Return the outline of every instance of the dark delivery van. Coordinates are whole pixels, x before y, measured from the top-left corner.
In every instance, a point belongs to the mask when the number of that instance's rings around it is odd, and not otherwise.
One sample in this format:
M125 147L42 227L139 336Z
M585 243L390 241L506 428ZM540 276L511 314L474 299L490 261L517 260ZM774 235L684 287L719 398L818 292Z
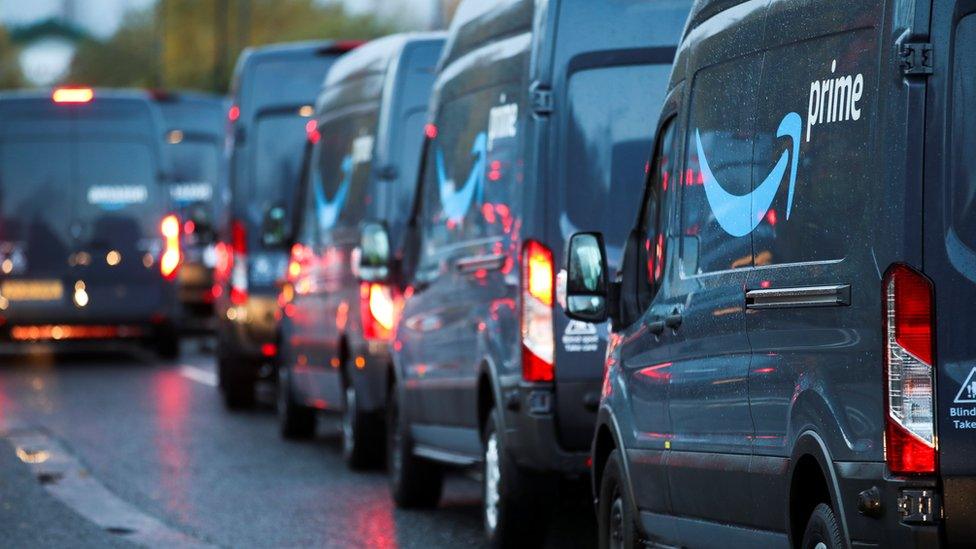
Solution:
M232 85L232 104L228 113L229 125L226 145L228 158L228 203L218 222L220 241L217 246L214 293L217 322L218 379L226 404L231 407L246 406L253 402L255 381L262 375L270 376L277 357L278 323L276 318L278 283L284 276L288 260L287 229L292 221L299 185L306 137L305 126L314 114L314 102L328 69L337 58L359 43L322 41L267 46L245 50L237 63Z
M162 355L173 358L180 350L176 328L179 318L176 281L182 260L180 219L172 214L166 184L168 164L164 159L162 117L148 95L139 92L62 88L49 92L15 92L0 94L0 335L15 342L137 338L152 342Z
M599 232L574 235L567 264L569 312L579 320L613 320L592 458L602 547L654 545L680 546L905 547L970 546L976 541L976 316L976 2L959 0L738 1L698 0L676 56L638 219L628 239L620 276L611 282Z
M183 330L197 331L212 329L214 292L213 287L213 270L216 262L215 243L216 218L218 210L218 180L221 174L223 143L226 126L227 99L221 96L198 93L156 91L151 94L162 112L164 123L164 137L171 164L171 170L168 187L172 203L183 224L183 240L184 262L179 275L179 294L183 309Z
M314 434L317 410L342 411L343 455L351 467L382 463L384 438L383 423L391 360L389 348L400 300L399 289L386 284L361 282L357 276L361 224L365 221L382 222L396 238L400 236L411 211L432 83L444 40L441 34L397 34L368 43L340 58L330 69L308 128L307 162L287 281L281 292L282 321L278 408L283 436L304 438Z
M384 256L363 243L364 275L395 273L404 292L404 306L393 341L394 366L388 410L389 456L393 497L402 506L434 505L440 498L443 466L484 467L484 524L489 539L496 544L533 544L543 531L552 501L550 489L558 478L587 475L590 442L599 399L606 328L568 320L556 284L567 237L580 227L603 226L619 251L638 205L636 200L676 46L691 2L585 1L469 0L460 5L438 68L416 205L399 267L372 269L372 261Z

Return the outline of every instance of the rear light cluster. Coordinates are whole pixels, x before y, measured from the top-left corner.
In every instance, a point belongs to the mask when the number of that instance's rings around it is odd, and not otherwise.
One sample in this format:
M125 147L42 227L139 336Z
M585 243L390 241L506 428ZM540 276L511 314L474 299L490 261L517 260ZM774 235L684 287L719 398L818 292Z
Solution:
M164 217L160 225L160 230L163 241L163 250L159 262L160 272L164 279L169 280L173 280L177 275L180 267L183 261L183 257L180 240L181 232L181 224L179 218L175 215L170 214Z
M360 313L364 338L368 340L391 340L400 307L401 301L390 286L383 284L361 282L360 289Z
M230 269L230 300L233 305L242 305L246 303L248 298L247 253L247 235L245 225L239 220L235 220L232 225L232 239L229 262Z
M936 472L936 452L937 442L934 426L934 411L933 310L933 291L931 283L921 274L903 265L896 265L889 270L884 280L885 403L886 407L885 436L885 454L889 469L896 474L922 474Z
M539 242L527 240L523 249L522 260L521 300L522 304L521 316L522 360L523 379L527 381L541 382L552 381L554 377L554 361L553 300L555 284L553 260L552 252Z

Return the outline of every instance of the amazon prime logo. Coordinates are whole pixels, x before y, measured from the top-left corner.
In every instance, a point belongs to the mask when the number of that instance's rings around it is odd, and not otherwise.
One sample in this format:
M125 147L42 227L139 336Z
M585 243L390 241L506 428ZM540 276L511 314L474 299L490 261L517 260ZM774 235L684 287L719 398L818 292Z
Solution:
M698 128L695 132L697 150L706 197L718 223L726 232L735 237L741 237L750 234L767 215L787 173L788 185L786 219L790 218L793 206L803 126L803 120L797 112L791 112L782 117L776 133L777 138L790 137L790 146L781 152L777 162L771 171L755 189L745 195L735 195L725 190L715 177L710 168ZM861 73L813 81L810 86L806 127L806 142L810 141L813 126L860 120L862 112L859 103L864 93L864 77ZM835 59L831 65L831 75L835 73L837 64Z

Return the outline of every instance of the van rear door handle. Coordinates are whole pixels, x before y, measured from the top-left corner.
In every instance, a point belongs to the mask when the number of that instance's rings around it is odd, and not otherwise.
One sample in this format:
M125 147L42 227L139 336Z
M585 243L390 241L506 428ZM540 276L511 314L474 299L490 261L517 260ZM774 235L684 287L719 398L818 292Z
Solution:
M850 306L851 302L851 286L847 284L837 285L813 286L789 288L763 289L751 290L746 291L746 309L755 309L797 308L812 307Z
M460 273L472 273L481 270L498 270L504 265L505 259L505 255L495 254L487 255L470 256L458 259L455 263L456 270Z
M683 320L683 316L679 313L675 312L665 318L665 325L669 328L676 330L681 326Z
M658 336L662 335L665 329L665 320L657 320L650 322L646 323L646 327L651 334Z

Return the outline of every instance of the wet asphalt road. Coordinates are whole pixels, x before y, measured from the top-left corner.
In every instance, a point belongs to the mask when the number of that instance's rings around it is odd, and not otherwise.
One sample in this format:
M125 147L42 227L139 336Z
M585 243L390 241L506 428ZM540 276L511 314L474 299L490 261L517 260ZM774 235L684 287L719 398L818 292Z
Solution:
M146 352L125 347L66 353L38 347L26 353L0 353L0 538L6 547L55 546L210 545L224 547L478 547L483 545L480 518L480 486L466 474L451 476L439 509L432 511L401 511L393 509L383 471L351 472L342 462L335 422L326 421L313 442L285 442L279 437L274 413L269 404L247 412L226 412L214 385L213 356L190 341L181 360L165 364ZM565 486L550 523L548 547L593 547L595 534L592 513L580 486Z

